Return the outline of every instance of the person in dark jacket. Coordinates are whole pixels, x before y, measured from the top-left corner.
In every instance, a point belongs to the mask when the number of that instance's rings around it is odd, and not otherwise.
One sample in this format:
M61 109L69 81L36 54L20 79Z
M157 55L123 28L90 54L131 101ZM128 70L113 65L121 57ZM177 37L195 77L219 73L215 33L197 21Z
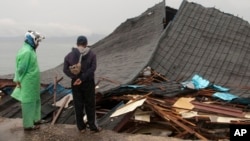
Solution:
M64 66L63 70L66 75L72 79L71 83L73 98L74 106L75 110L76 120L77 127L81 133L86 132L86 124L83 119L83 118L85 114L86 113L88 124L91 132L100 132L101 128L96 125L95 101L95 71L97 66L96 65L96 56L95 54L87 45L88 42L86 37L81 35L77 39L77 47L73 47L71 52L66 55L64 59ZM77 74L73 73L70 69L73 65L78 64L76 63L80 63L80 72Z

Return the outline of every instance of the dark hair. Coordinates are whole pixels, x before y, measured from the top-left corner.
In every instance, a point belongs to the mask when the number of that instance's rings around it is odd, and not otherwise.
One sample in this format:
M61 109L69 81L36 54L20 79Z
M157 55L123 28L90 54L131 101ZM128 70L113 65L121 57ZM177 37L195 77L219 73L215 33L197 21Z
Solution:
M86 37L82 35L80 36L78 36L77 41L77 45L87 45L88 42Z

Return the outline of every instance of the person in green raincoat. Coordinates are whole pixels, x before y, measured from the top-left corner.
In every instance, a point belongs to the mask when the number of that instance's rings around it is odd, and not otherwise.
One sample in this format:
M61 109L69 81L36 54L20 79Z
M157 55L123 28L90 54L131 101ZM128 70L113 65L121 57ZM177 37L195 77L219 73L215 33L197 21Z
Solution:
M23 123L24 130L32 130L39 129L39 127L38 123L40 123L41 119L41 110L40 89L40 72L38 63L37 59L36 50L39 45L39 42L45 38L38 33L39 32L33 31L29 31L25 34L25 38L24 43L22 47L18 52L16 56L16 64L14 80L12 80L16 83L16 87L11 95L14 98L21 102L22 113Z

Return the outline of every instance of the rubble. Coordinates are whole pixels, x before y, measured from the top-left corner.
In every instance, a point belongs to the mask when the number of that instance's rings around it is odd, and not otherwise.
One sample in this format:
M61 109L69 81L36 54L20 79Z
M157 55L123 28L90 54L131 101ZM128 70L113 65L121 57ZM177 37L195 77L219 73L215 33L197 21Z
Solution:
M172 137L181 139L202 140L214 140L229 139L230 125L235 124L242 124L249 125L250 123L249 109L248 105L241 104L223 100L213 96L216 91L211 86L196 90L182 87L184 83L172 82L167 78L151 69L151 74L144 76L143 73L135 79L133 83L125 85L120 85L120 87L103 95L98 94L98 87L97 90L97 108L98 124L105 129L114 131L120 133L143 134L148 134L158 136ZM72 110L72 100L69 93L63 96L56 92L51 91L51 108L55 102L53 94L56 94L57 99L55 103L62 103L55 106L58 106L45 115L44 114L44 119L50 120L52 125L56 124L57 118L63 118L59 116L67 116L66 111L70 109ZM2 116L6 117L10 116L13 111L9 113L5 111L1 108L0 112ZM118 82L104 78L106 79L101 78L102 81L108 81L117 85L118 85ZM4 98L8 99L8 95L6 94L0 104L4 103ZM42 84L45 86L52 88L52 86L48 84ZM64 88L57 87L62 92ZM49 103L43 103L43 108ZM56 113L56 116L51 114L52 112ZM13 108L18 106L17 102ZM47 92L51 90L47 88ZM18 112L17 108L14 112ZM202 80L209 81L204 79ZM237 99L238 97L233 98Z
M165 6L165 0L139 16L128 20L122 24L111 34L93 46L93 49L100 57L98 64L99 69L96 71L97 81L96 86L97 90L96 97L96 104L98 124L107 130L111 130L119 133L142 134L167 137L172 137L187 140L229 140L230 127L233 125L249 125L249 106L250 102L249 93L249 52L247 52L249 44L249 23L237 17L220 11L214 8L206 8L200 5L184 1L181 5L179 11ZM64 76L62 70L62 64L53 69L41 73L43 74L41 95L42 103L42 114L44 119L51 121L55 124L75 124L74 111L72 105L72 101L67 101L67 106L63 106L57 107L55 103L72 93L69 87L70 80L63 81L59 83L53 81L53 73ZM16 101L10 98L11 89L13 85L1 87L0 117L15 118L21 118L20 106ZM161 21L166 16L170 16L163 29ZM57 119L55 121L55 113L58 113Z

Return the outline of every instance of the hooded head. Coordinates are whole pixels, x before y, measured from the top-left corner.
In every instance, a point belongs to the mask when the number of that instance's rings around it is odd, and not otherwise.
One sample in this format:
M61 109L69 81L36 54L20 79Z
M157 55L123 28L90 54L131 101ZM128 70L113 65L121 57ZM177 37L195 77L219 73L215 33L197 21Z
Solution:
M41 43L42 39L45 39L45 37L41 35L39 35L41 34L35 31L30 30L26 32L25 37L25 42L32 46L35 50L39 44L40 41Z
M88 42L86 37L82 35L80 36L78 36L77 41L77 46L82 45L83 46L87 46Z

